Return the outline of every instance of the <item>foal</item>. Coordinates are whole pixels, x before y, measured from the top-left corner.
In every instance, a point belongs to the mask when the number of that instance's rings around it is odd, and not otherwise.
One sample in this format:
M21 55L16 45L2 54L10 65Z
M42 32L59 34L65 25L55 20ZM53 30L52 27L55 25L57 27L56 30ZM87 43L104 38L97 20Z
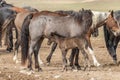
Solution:
M88 43L85 37L85 35L78 38L66 38L56 34L51 34L52 38L50 40L55 42L58 43L59 47L61 50L62 54L63 66L63 70L67 70L67 62L66 55L68 50L71 49L78 47L79 50L81 50L81 54L82 53L84 57L84 62L85 60L84 65L84 69L85 71L88 65L88 68L90 68L90 64L87 52L88 50Z

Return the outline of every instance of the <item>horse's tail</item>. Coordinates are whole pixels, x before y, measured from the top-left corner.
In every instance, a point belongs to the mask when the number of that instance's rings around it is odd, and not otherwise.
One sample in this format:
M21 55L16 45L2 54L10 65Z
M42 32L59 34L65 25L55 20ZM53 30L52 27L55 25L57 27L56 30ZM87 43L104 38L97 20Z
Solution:
M104 30L104 36L106 47L110 46L109 45L109 36L110 34L107 28L106 29L106 25L104 25L103 30L104 28L103 32Z
M23 25L22 23L21 36L21 52L22 50L21 59L22 62L20 63L23 65L25 65L25 64L27 60L28 53L29 43L29 28L30 20L31 20L33 16L32 13L28 15L24 20Z
M9 26L7 26L11 23L15 21L14 20L16 16L17 15L11 15L13 16L9 16L5 21L2 26L2 37L4 35L6 30Z

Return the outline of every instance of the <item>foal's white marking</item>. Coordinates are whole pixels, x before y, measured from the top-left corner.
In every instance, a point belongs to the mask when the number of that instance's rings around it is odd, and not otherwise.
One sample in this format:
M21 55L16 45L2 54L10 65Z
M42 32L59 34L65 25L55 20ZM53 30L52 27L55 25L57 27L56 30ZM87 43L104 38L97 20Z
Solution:
M100 64L97 60L94 54L94 51L90 48L88 46L88 50L91 55L95 66L100 66Z

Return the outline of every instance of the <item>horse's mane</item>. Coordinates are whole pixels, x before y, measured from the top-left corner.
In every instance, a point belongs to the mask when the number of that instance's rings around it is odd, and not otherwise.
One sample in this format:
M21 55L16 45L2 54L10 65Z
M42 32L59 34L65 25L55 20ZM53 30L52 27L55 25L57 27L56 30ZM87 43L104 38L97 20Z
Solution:
M91 10L84 10L84 9L81 10L79 12L71 10L70 11L63 11L63 10L55 11L56 13L60 13L60 14L66 14L66 15L69 15L71 16L80 24L84 21L86 22L84 23L84 27L81 28L88 29L88 27L90 27L92 25L92 16L93 16L93 14ZM85 19L83 17L86 17ZM86 31L86 30L85 31ZM85 33L86 33L86 32Z
M81 21L82 17L79 13L80 12L78 12L71 10L67 11L61 10L57 11L55 11L56 13L69 15L72 17L74 17L75 20L77 20Z
M116 10L118 11L115 11L113 15L114 15L114 18L118 23L120 27L120 10Z

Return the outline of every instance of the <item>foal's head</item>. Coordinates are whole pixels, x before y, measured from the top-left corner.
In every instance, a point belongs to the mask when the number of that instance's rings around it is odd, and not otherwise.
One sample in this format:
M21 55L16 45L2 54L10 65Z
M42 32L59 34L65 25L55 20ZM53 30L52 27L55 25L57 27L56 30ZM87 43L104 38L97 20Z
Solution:
M106 18L106 23L107 27L111 30L109 31L112 31L115 36L118 36L120 33L120 28L117 23L117 22L114 18L114 14L113 16L114 12L112 10L111 12L107 19Z

